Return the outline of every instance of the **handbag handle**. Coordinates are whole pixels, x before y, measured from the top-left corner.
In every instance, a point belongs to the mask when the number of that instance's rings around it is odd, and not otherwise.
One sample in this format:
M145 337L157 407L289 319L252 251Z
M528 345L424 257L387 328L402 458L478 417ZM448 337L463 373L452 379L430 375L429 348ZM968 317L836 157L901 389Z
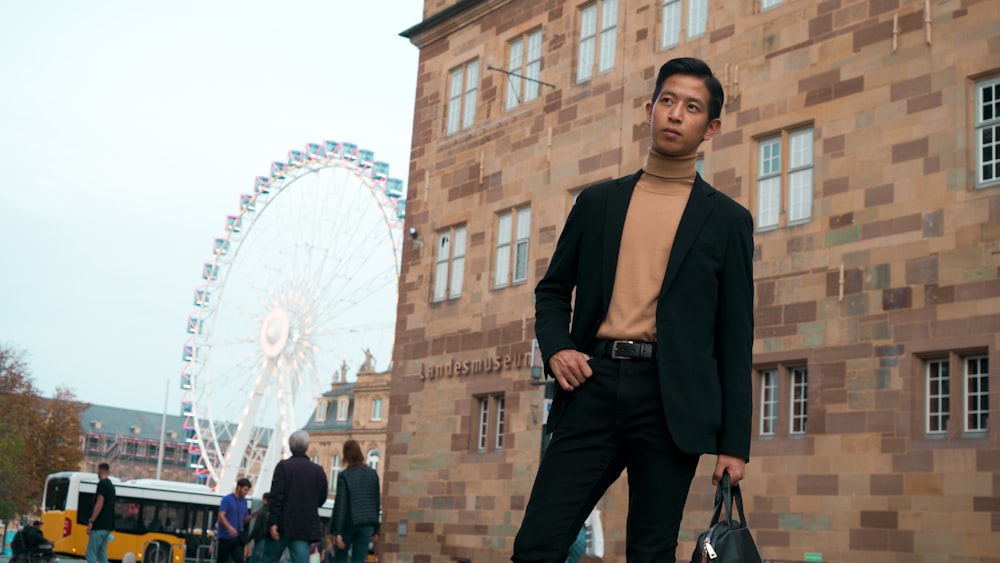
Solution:
M709 526L716 524L722 515L722 510L725 509L726 521L730 529L734 529L732 517L732 508L735 501L739 517L740 527L746 527L746 519L744 511L741 491L738 484L731 486L730 477L726 469L717 487L715 498L715 509L711 520Z

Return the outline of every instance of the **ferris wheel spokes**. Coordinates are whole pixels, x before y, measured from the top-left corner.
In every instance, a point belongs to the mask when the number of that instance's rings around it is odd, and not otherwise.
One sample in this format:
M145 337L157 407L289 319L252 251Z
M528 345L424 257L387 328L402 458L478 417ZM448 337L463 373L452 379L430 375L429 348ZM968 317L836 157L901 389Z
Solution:
M256 176L252 193L239 195L239 212L226 218L224 235L212 241L212 259L202 267L204 283L195 290L196 311L189 316L188 327L192 337L185 348L182 383L192 465L198 474L227 490L240 474L258 474L260 483L269 481L271 470L286 446L285 439L315 405L320 378L337 372L343 359L371 347L391 364L403 216L402 181L389 177L389 164L374 160L374 153L345 142L308 143L304 150L289 150L286 161L272 163L268 176Z

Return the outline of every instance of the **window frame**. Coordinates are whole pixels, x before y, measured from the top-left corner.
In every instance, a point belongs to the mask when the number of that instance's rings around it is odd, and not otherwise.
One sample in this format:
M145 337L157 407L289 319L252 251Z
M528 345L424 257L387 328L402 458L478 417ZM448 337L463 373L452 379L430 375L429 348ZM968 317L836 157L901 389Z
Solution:
M783 0L760 0L760 8L761 12L768 11L778 7L782 5Z
M662 0L660 6L660 51L666 51L680 46L682 35L687 41L704 36L707 32L707 25L709 6L708 0Z
M473 451L482 454L498 452L503 450L506 439L507 416L506 395L502 392L492 392L473 396L476 413L474 418L476 422L476 427L474 435Z
M986 433L989 429L988 423L990 410L989 405L989 358L987 354L966 355L961 358L963 369L963 417L964 421L963 430L967 433ZM978 367L974 374L970 369L974 361ZM982 420L974 426L971 424L973 417ZM975 380L976 385L972 385Z
M760 417L758 432L759 436L766 437L775 437L778 420L778 371L775 367L774 369L760 370Z
M479 75L478 58L473 58L448 70L447 103L445 113L445 133L448 137L470 128L474 124L477 102Z
M1000 76L978 81L975 85L975 151L976 181L974 186L978 189L1000 186ZM988 131L992 134L991 144L992 158L987 164L984 158L984 134ZM984 117L984 110L987 105L983 98L984 92L988 89L993 89L991 102L993 115L988 119ZM993 178L986 180L984 176L984 169L990 164L993 168Z
M342 397L337 400L337 406L336 421L341 422L348 420L348 413L349 399Z
M329 402L325 399L321 399L317 401L317 406L314 420L318 423L326 422L328 415Z
M528 280L530 263L531 205L522 206L506 209L497 214L496 242L494 258L493 289L498 289L525 284Z
M808 368L804 366L797 366L789 369L789 436L796 436L807 434L808 410ZM797 412L796 407L801 405L801 410Z
M367 452L366 457L366 464L372 469L376 471L378 470L378 466L380 462L380 451L376 448L372 448Z
M924 417L925 423L924 428L926 436L948 436L948 423L951 413L950 405L951 393L950 368L950 359L946 356L929 358L924 361ZM932 394L932 382L939 382L938 391ZM932 373L933 366L940 367ZM943 382L945 389L941 391L941 382ZM933 419L937 424L932 424ZM935 410L935 400L937 406Z
M468 242L467 225L462 224L439 230L436 237L436 252L434 272L434 278L432 286L432 302L436 303L461 298L464 282L464 266L466 258ZM441 245L447 245L447 249L442 257Z
M370 419L372 421L382 421L382 398L378 397L373 399L372 402L371 416Z
M617 56L619 5L618 0L595 0L582 6L578 10L579 26L578 24L576 84L582 84L615 68Z
M542 28L536 28L518 36L507 42L508 58L506 98L504 102L505 111L511 111L521 105L534 101L540 97L540 73L542 65ZM517 56L515 61L515 52Z
M755 185L754 189L756 232L764 232L811 223L814 217L815 195L815 129L813 123L786 129L757 137ZM798 178L807 178L806 182L799 182ZM791 210L798 210L793 218Z

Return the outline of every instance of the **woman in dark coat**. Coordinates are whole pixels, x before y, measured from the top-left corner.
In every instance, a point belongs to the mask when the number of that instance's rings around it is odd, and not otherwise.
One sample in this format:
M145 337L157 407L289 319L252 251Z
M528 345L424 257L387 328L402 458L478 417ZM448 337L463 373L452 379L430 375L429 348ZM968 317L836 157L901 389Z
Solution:
M343 447L343 457L345 468L338 474L335 505L331 520L330 533L334 536L336 548L335 563L348 563L348 552L351 552L350 563L363 563L367 555L369 542L373 544L377 541L380 528L380 488L378 473L366 464L359 443L354 440L348 440Z

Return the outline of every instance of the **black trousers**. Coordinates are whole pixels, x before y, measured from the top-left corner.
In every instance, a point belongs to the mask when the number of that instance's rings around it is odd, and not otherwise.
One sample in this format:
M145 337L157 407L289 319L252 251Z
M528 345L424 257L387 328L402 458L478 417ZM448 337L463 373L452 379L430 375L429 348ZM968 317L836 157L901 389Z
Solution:
M244 545L239 538L234 538L230 539L218 538L216 548L218 551L216 559L216 563L227 563L230 559L235 563L244 563Z
M521 527L515 539L512 560L516 563L564 563L570 547L594 506L624 470L628 470L629 512L626 530L626 554L628 563L673 563L682 514L699 456L679 451L666 425L655 361L619 360L598 356L589 361L595 375L568 395L565 410L542 457ZM618 523L605 523L605 529L614 529Z

